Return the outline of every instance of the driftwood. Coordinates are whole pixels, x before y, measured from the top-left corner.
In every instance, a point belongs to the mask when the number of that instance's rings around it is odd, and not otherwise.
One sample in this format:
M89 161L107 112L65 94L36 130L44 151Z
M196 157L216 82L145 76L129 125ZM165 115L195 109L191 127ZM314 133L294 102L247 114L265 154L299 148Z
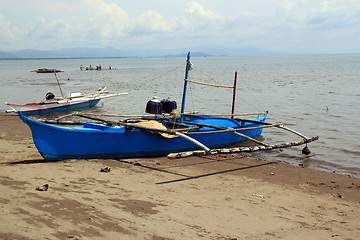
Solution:
M316 140L318 140L319 136L314 136L314 137L306 139L302 139L298 141L282 143L280 144L274 144L266 146L243 147L228 148L216 149L212 149L208 152L201 150L183 152L175 153L171 153L167 156L169 159L182 158L193 156L213 155L216 154L234 153L245 152L252 152L265 150L269 150L281 148L285 148L295 146L306 144Z

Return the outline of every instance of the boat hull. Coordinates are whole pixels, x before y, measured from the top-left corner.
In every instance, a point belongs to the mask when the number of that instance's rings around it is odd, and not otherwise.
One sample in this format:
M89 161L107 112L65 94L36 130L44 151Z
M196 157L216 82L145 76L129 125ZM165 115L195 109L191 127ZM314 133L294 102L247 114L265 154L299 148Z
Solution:
M77 159L130 158L139 157L162 156L166 155L170 153L201 149L197 145L181 137L170 138L166 138L155 133L150 133L135 129L130 129L123 127L115 128L97 124L91 124L87 123L80 127L60 127L42 123L29 119L19 112L20 118L30 127L35 145L43 158L51 160ZM187 135L210 148L218 148L227 146L245 141L246 139L229 132L216 132L200 134L191 134L195 132L188 132ZM243 130L239 129L239 132L250 137L254 137L261 134L262 130L262 129ZM231 123L229 127L241 128L236 121L229 119ZM247 123L245 127L251 127L260 126L260 124ZM265 121L266 115L255 119L261 121ZM211 132L211 128L202 128L202 131Z
M63 72L62 70L56 69L52 69L42 68L40 69L35 70L32 72L41 73L54 73Z
M58 112L71 111L83 108L89 108L93 107L97 105L101 99L109 98L122 95L126 95L129 93L109 93L105 91L107 87L102 87L95 91L90 92L83 94L80 92L71 92L69 97L63 97L51 99L35 103L20 104L16 104L6 103L7 106L11 107L11 110L6 110L7 113L11 113L21 111L25 116L34 115L42 115L49 114L54 112Z
M86 99L86 100L64 101L59 101L52 103L38 104L40 103L32 104L21 105L17 104L8 104L6 105L10 106L17 111L21 111L25 116L36 115L44 115L49 114L54 112L58 112L71 111L83 108L89 108L93 107L97 105L101 99Z

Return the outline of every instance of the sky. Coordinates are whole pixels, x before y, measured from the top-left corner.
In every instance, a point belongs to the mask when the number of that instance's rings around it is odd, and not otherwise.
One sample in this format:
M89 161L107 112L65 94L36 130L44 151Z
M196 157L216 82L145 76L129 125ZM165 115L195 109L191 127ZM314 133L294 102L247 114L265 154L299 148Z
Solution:
M360 0L176 0L40 0L0 0L0 51L28 49L53 50L64 48L87 47L113 47L119 49L139 48L144 49L165 49L188 48L195 49L200 46L229 47L243 48L248 47L255 47L273 51L322 54L331 53L360 53Z

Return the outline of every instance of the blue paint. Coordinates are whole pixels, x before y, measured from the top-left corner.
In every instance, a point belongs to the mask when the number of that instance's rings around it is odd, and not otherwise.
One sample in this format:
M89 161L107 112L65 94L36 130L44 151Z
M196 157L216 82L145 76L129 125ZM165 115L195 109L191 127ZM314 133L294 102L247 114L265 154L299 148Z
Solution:
M169 153L201 149L198 146L180 137L170 138L166 138L157 134L146 132L136 129L129 130L124 127L111 127L100 124L86 123L80 127L63 127L51 125L32 120L26 117L20 112L18 112L20 117L31 129L35 145L42 156L46 159L52 160L75 159L117 158L127 158L157 156L163 156ZM191 130L186 134L210 148L216 148L223 147L238 143L247 140L239 136L228 132L215 132L216 129L205 127ZM245 130L241 130L241 124L234 120L226 118L215 118L208 116L191 116L192 121L200 123L213 124L220 126L235 128L237 131L250 137L254 137L261 134L262 129ZM262 124L246 123L245 126L250 127L260 126ZM194 132L203 132L206 131L214 131L214 133L198 134L190 134ZM266 115L253 119L264 122L266 118Z
M190 62L190 52L188 52L186 64L185 75L184 81L183 94L181 110L181 112L183 115L185 108L186 93L187 89L187 82L186 80L188 79L188 75L191 63ZM183 118L181 115L181 119L180 121L181 123L183 122Z

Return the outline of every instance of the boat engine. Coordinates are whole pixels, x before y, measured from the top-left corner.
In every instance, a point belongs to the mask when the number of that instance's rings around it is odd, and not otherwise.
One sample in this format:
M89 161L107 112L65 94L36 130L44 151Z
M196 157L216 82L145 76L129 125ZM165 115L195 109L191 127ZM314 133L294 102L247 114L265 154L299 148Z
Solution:
M159 102L158 97L154 96L153 99L148 101L146 107L146 111L145 111L146 113L157 114L162 114L162 105L160 101Z
M177 105L176 101L172 101L170 97L169 97L166 99L164 99L160 102L158 99L158 97L154 96L153 99L148 101L146 107L146 113L154 114L171 113L172 111L177 109Z
M170 97L167 98L169 99L165 99L161 101L162 107L164 113L171 113L172 111L177 109L177 105L176 101L172 101Z
M45 95L46 100L51 100L55 98L55 96L52 92L48 91L50 92L47 92L46 97Z

